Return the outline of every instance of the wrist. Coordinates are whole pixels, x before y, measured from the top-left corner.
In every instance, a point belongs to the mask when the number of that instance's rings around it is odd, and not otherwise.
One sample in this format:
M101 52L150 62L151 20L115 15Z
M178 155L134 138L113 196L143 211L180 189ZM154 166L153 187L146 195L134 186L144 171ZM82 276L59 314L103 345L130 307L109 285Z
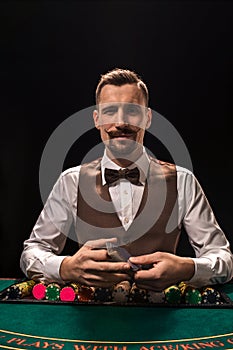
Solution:
M195 272L195 266L194 261L190 258L184 258L184 279L185 281L189 281L193 276Z
M69 281L70 280L69 269L69 263L71 258L72 257L68 256L64 258L61 263L59 272L60 274L61 279L65 282Z

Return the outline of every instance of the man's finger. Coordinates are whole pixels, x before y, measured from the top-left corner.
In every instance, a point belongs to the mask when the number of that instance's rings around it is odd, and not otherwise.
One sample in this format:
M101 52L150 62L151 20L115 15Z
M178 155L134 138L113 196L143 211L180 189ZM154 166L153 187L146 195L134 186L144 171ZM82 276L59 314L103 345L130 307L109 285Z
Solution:
M128 274L120 273L114 273L102 272L98 274L93 274L90 272L82 277L82 283L85 285L99 287L111 287L116 284L122 281L130 281L130 277Z
M89 267L88 269L89 271L92 270L96 272L97 274L98 270L100 272L108 272L106 273L112 272L129 271L130 269L130 265L126 262L117 262L93 261L89 263Z
M129 259L132 263L137 264L143 265L148 264L153 264L157 262L156 259L155 254L149 254L147 255L143 255L134 257L130 257Z
M156 276L155 271L154 269L149 269L151 270L137 270L139 271L135 272L134 277L135 281L144 281L144 282L148 281L148 282L156 280Z
M89 249L95 249L102 248L106 248L106 242L118 243L117 242L117 238L108 238L110 239L105 239L91 240L86 242L83 247L85 247Z

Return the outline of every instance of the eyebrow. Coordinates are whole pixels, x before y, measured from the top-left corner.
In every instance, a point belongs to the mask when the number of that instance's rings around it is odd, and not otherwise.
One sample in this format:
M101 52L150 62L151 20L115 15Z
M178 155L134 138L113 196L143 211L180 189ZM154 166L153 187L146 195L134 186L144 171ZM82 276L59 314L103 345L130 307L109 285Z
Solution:
M104 113L108 111L110 109L114 109L114 110L118 109L121 104L122 103L114 102L108 102L110 103L106 105L105 103L101 104L99 104L99 108L102 113ZM137 103L129 102L124 102L122 106L127 108L131 106L135 107L137 110L141 110L143 107L146 108L145 106L141 105ZM100 107L103 106L102 108Z
M117 105L110 104L106 106L102 108L101 109L101 105L100 108L102 112L106 112L109 108L110 109L114 108L115 109L119 107L118 105Z

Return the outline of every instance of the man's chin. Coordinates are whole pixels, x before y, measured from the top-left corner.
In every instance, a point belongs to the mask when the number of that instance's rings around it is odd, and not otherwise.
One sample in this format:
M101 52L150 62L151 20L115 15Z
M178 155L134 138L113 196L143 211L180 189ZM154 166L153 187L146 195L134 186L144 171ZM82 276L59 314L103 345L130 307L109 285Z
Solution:
M116 157L119 158L123 156L131 155L131 154L136 152L142 149L142 145L141 145L134 141L130 140L109 140L111 141L106 144L107 149Z

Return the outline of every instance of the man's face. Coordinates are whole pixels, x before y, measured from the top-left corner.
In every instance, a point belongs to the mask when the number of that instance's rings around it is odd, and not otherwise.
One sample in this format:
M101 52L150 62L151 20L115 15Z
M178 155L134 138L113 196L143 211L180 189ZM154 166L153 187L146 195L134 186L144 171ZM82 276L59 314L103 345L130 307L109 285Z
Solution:
M109 85L105 85L101 91L98 109L94 111L93 116L96 128L100 130L101 138L108 150L115 156L119 158L136 152L137 150L142 149L143 140L145 132L145 129L149 127L151 122L151 113L150 109L146 107L144 95L137 84L126 84L121 86Z

